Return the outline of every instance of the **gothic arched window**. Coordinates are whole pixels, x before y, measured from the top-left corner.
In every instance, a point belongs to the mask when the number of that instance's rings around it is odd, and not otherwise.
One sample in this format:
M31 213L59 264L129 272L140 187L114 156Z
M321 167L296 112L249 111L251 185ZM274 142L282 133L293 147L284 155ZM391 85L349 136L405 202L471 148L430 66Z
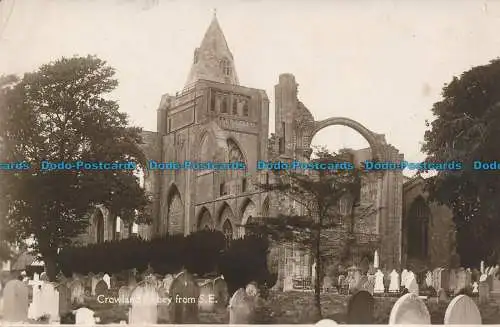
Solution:
M166 220L163 221L162 232L164 235L168 232L172 234L184 232L184 208L181 199L180 194L176 187L173 187L168 197L168 204L167 211Z
M97 210L96 223L97 239L97 243L103 243L104 241L105 236L104 225L104 217L101 211L102 210Z
M238 103L237 98L233 98L232 109L233 113L232 111L233 115L238 115L238 107L237 109Z
M245 165L246 168L246 162L243 154L241 150L237 144L232 139L228 139L227 141L228 151L228 161L231 162L243 162ZM243 170L227 170L227 175L230 179L235 178L241 178L246 170L247 169Z
M244 101L243 108L243 116L249 116L249 110L248 101Z
M225 95L222 99L221 108L221 113L228 113L228 101L226 96Z
M407 232L408 238L408 257L423 259L428 256L429 230L430 210L425 200L421 196L412 203L410 210L410 213L408 217L408 228Z
M226 241L228 244L229 246L229 244L233 238L233 229L231 223L229 219L227 219L224 223L222 227L224 235L225 235Z

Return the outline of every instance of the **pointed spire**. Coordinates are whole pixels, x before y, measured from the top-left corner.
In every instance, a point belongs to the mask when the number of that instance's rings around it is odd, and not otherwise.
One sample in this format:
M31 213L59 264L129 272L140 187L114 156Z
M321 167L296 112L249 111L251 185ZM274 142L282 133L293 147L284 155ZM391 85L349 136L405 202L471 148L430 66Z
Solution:
M235 68L233 56L228 46L223 32L217 19L215 8L212 21L206 32L199 48L195 50L193 63L191 69L188 79L186 83L186 87L201 79L236 85L240 85Z

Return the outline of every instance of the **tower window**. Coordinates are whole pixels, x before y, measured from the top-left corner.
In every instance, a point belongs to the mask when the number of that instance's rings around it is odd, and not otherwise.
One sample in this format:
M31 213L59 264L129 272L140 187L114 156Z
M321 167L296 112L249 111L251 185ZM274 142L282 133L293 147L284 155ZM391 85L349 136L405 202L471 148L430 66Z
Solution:
M230 76L231 74L231 67L229 61L226 59L224 59L220 61L220 67L222 71L225 76Z
M245 101L243 107L243 115L245 116L249 116L249 112L248 103L249 102Z
M171 118L169 118L167 124L167 131L170 132L171 130Z
M224 97L222 100L221 109L221 113L228 113L228 104L227 97Z
M238 115L237 100L237 98L233 98L233 103L232 107L233 115Z

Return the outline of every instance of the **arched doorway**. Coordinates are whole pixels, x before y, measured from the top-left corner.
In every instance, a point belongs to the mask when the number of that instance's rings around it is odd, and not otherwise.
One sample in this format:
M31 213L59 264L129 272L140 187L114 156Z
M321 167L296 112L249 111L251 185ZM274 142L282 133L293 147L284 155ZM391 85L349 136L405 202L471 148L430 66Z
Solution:
M410 208L408 219L407 239L408 239L407 251L409 259L425 259L429 253L429 232L430 210L424 198L419 195L413 202Z

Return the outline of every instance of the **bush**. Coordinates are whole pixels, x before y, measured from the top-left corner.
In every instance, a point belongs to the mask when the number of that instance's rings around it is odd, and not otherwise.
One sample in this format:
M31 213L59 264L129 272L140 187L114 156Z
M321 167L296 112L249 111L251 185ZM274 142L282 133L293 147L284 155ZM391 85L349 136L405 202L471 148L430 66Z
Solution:
M138 238L132 238L78 247L68 247L61 250L58 256L58 266L65 276L69 277L74 273L84 274L102 272L115 274L135 268L141 273L145 271L149 264L156 273L165 274L178 272L184 267L193 274L203 275L217 271L220 258L225 246L224 235L218 231L200 231L187 236L179 235L169 235L155 238L149 241Z
M251 282L256 282L261 287L265 285L265 288L271 288L275 284L277 279L275 274L271 274L268 268L267 261L267 255L269 251L269 240L265 237L251 235L241 239L233 240L227 252L222 255L221 260L220 269L228 286L228 290L229 294L233 294L238 289L244 287Z

